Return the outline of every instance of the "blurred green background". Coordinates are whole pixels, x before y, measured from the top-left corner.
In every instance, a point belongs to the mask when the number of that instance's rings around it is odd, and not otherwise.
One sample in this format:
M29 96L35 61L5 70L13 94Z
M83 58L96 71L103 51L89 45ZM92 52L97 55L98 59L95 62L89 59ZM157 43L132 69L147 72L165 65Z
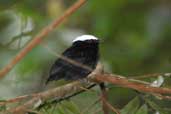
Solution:
M59 54L63 52L66 48L70 46L72 41L76 36L84 34L91 34L97 36L101 41L100 47L101 61L103 64L106 71L126 76L134 76L153 73L166 72L170 72L171 68L171 55L170 51L171 47L171 0L106 0L102 1L96 0L88 0L86 4L83 6L60 26L47 36L47 38L42 43L47 45L54 52ZM69 6L75 2L75 0L0 0L0 68L2 68L37 34L40 30L62 14ZM0 80L0 98L2 99L11 98L16 96L40 91L44 89L44 83L48 74L51 65L57 57L53 54L43 45L40 45L35 48L4 78ZM138 94L134 90L122 88L114 85L107 85L111 88L108 93L110 102L116 107L121 109L133 98ZM74 101L79 111L83 109L87 106L87 104L98 96L99 90L95 87L96 94L89 92L77 96ZM160 106L156 107L161 114L170 114L171 102L168 100L163 100L161 101L147 94L149 101ZM164 86L170 87L170 77L164 80ZM149 78L145 80L151 82L156 78ZM149 112L158 114L154 109L147 112ZM145 105L142 109L147 110ZM149 104L146 106L150 107ZM145 112L141 114L146 114Z

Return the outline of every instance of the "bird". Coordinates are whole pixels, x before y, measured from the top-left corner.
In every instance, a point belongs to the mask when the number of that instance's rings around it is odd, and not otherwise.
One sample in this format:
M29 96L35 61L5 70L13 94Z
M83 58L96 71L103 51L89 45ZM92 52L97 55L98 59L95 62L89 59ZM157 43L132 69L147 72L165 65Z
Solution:
M53 64L50 69L49 76L46 82L46 84L50 82L51 81L55 81L63 79L66 80L78 80L86 78L96 67L99 60L99 39L96 37L92 35L82 35L77 37L72 41L72 45L68 48L61 54L62 56L57 59ZM73 62L77 63L79 64L74 64ZM70 60L72 61L69 61ZM84 67L85 66L87 67Z

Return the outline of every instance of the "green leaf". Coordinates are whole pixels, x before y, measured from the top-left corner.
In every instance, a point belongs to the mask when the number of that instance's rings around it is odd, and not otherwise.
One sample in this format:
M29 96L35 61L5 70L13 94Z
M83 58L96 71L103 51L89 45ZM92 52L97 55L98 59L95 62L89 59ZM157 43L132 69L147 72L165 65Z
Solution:
M3 106L0 106L0 111L5 111L6 110L6 106L5 105L1 105Z
M62 106L58 106L58 112L57 110L58 114L65 114L66 113L63 107ZM57 112L54 111L53 113L55 114Z
M151 100L147 99L145 99L148 104L154 109L155 109L155 110L160 112L160 114L169 114L165 112L161 107Z
M137 114L148 114L148 109L146 104L145 104L141 106L136 113Z
M131 101L121 110L121 114L135 114L138 109L140 106L140 101L138 97L136 97Z
M80 114L80 111L77 105L71 101L69 101L71 102L67 101L63 103L62 106L63 107L65 107L65 110L66 108L68 112L75 114Z

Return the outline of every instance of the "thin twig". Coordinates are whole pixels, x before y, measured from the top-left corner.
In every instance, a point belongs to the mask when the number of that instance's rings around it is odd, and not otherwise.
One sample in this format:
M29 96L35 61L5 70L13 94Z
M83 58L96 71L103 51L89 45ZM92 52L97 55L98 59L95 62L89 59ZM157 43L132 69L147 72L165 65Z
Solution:
M11 62L8 63L0 72L0 78L4 77L19 61L24 58L26 54L27 54L42 41L45 36L46 36L58 26L67 18L72 14L86 2L86 0L79 0L67 10L66 9L66 13L65 11L64 14L53 22L48 26L42 29L41 32L36 35L30 43L29 42L27 46L26 44L26 47L21 50L11 61Z
M69 58L62 55L57 54L57 53L48 47L45 43L41 43L43 47L47 49L49 53L50 53L55 56L61 58L59 59L63 59L63 60L68 62L76 66L86 69L90 71L93 71L91 67L90 69L90 67L80 63Z
M73 82L69 84L55 88L47 91L35 94L35 98L34 96L31 100L29 100L25 103L20 106L19 106L15 108L10 109L5 112L8 114L8 113L17 114L23 114L25 113L27 109L31 109L35 107L33 106L38 102L40 101L43 102L51 98L57 98L57 97L61 98L72 92L76 92L80 90L81 83L77 81L75 82Z
M105 99L106 101L108 97L107 98L107 93L106 88L104 83L100 83L99 86L101 90L101 99ZM109 113L108 108L108 107L104 101L102 100L102 106L104 114L108 114Z
M128 80L124 78L120 78L120 76L109 74L99 75L99 74L94 77L93 75L95 81L104 82L104 81L107 82L111 83L125 87L135 89L139 91L154 93L163 94L171 94L171 89L166 88L162 88L152 87L146 85L133 82L129 82ZM25 105L23 105L20 107L15 109L15 111L18 110L18 111L24 107L25 108L29 107L31 104L31 107L34 103L35 102L39 100L39 99L43 97L43 99L52 98L53 98L55 94L56 96L56 91L60 93L66 89L64 87L62 90L60 86L60 89L57 91L56 89L55 93L54 91L48 91L44 93L41 93L37 94L37 95L36 99L32 99L31 101L33 102L28 101ZM67 90L68 93L71 92L72 88L74 87L77 85L71 84L72 87L71 86L69 90ZM79 89L81 88L79 87L78 87ZM60 97L62 96L60 95L59 95ZM42 97L39 97L40 96Z
M138 76L129 76L130 79L140 79L149 78L161 76L165 76L166 77L171 76L171 73L152 73L154 74L149 74Z
M61 98L52 100L51 102L47 104L48 103L41 104L37 109L39 110L46 106L46 105L50 104L51 105L56 104L65 100L69 99L82 93L86 91L86 90L81 88L80 87L81 90L68 96ZM94 87L95 86L97 85L95 84L93 84L86 88L87 89L88 89L88 90Z
M37 94L30 94L32 95L28 95L18 96L18 97L7 100L6 100L2 102L0 102L0 106L2 106L10 103L14 103L21 102L23 100L27 99L28 98L32 98L37 96Z
M78 62L64 56L60 55L53 50L49 47L48 46L47 44L43 43L40 44L44 47L44 48L48 50L49 53L57 57L59 57L64 60L72 64L83 68L91 71L93 70L89 67ZM150 83L149 82L141 81L143 80L138 80L130 78L128 78L129 81L136 82L143 84L150 85ZM118 76L121 78L127 78L124 76Z
M166 99L164 100L171 100L171 96L164 95L158 94L154 93L156 94L151 94L157 97L158 97L158 99L162 100Z
M50 90L48 90L44 92L38 93L35 96L37 97L34 97L30 100L20 106L16 107L17 108L9 109L8 111L13 113L14 114L21 114L18 112L23 112L27 109L32 109L35 103L36 103L41 100L43 102L49 99L50 98L52 99L57 97L61 98L70 93L73 92L79 91L81 89L80 86L81 86L80 82L75 82ZM120 76L111 74L101 74L97 73L96 75L93 75L89 77L93 82L94 79L94 82L106 82L110 83L124 87L131 88L139 91L152 93L163 94L171 94L171 89L167 88L163 88L153 87L143 84L141 84L133 82L128 81L126 78L120 78Z
M37 97L39 95L37 94L32 94L30 95L25 95L14 98L8 100L2 101L0 102L0 106L6 105L10 103L14 103L21 102L21 101L26 99L29 98ZM95 84L93 84L91 85L90 86L86 88L84 87L80 87L81 90L82 88L82 90L71 95L63 98L61 98L57 100L52 101L50 104L53 104L53 101L55 103L56 102L57 103L70 98L75 96L86 91L94 92L94 91L89 90L95 86L97 85ZM41 106L43 106L42 104Z
M119 85L123 87L135 89L135 90L139 91L152 93L165 94L171 94L171 89L169 88L156 87L152 87L148 85L135 82L132 82L125 78L123 78L119 75L111 74L102 74L104 75L98 74L99 75L95 77L94 80L95 81L99 83L102 82L106 82L111 83L117 85ZM89 77L92 78L94 77Z
M120 114L120 112L110 104L107 100L102 97L103 98L101 98L104 103L105 103L108 108L117 114Z

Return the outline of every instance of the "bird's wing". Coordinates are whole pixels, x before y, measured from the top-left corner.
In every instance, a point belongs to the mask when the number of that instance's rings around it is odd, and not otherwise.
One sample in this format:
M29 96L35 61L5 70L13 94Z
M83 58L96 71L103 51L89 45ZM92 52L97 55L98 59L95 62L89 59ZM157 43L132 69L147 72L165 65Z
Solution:
M57 80L61 79L64 71L65 67L63 63L63 62L64 61L59 58L52 66L49 73L49 78L47 80L46 84L50 81Z
M66 61L60 57L60 58L56 60L54 64L52 66L49 73L49 77L46 83L48 83L50 81L54 80L58 80L64 77L65 76L65 72L67 72L67 71L71 65L71 64ZM64 56L72 59L73 57L73 52L71 48L69 48L63 52L62 55Z
M63 60L59 58L52 66L50 70L50 74L51 76L57 74L57 73L62 71L63 68L64 70L64 65Z
M50 70L49 77L47 81L48 82L54 80L58 80L62 78L66 78L65 74L71 73L73 73L69 71L74 68L76 69L76 66L77 68L79 67L75 65L63 59L62 58L62 57L56 60L56 61L52 66ZM84 61L85 58L80 56L80 53L76 51L78 50L73 50L72 48L69 48L63 52L62 55L68 58L77 62L78 62L82 63L80 62Z
M71 48L68 48L67 50L62 53L62 55L76 62L80 63L84 62L85 57L82 57L80 53L80 50ZM64 59L64 61L65 61L65 60ZM74 65L74 64L73 63L73 65Z

